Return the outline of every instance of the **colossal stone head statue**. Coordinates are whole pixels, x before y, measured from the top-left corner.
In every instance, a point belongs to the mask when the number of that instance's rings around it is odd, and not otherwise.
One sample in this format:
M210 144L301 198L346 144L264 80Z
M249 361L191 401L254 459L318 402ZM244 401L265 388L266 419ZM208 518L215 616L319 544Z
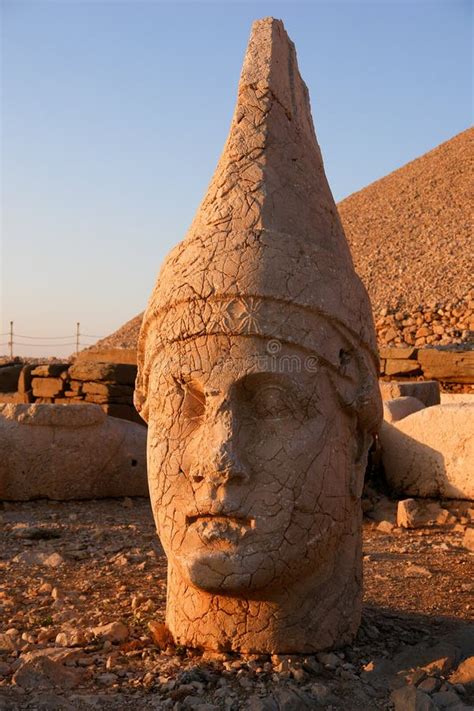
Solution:
M139 341L136 407L148 422L148 470L150 494L158 532L168 558L167 624L178 643L209 649L254 652L311 652L349 641L358 629L361 605L361 493L368 449L381 418L376 341L369 299L356 273L325 174L312 122L307 88L299 75L294 47L280 22L269 17L254 24L240 80L237 104L229 135L213 179L187 235L166 259L145 313Z

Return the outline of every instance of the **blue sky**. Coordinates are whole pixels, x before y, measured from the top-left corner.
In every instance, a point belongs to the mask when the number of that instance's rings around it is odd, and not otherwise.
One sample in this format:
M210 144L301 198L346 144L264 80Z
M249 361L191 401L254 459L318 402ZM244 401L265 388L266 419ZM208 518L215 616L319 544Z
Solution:
M466 129L472 120L472 3L463 0L350 2L126 2L17 1L2 1L2 212L1 333L13 319L17 333L38 337L72 335L78 320L84 333L106 335L144 308L163 256L184 236L214 170L229 128L241 65L252 20L269 15L281 18L297 49L301 74L309 86L316 129L333 195L339 200ZM15 346L15 354L66 355L75 349L68 346ZM42 344L40 338L20 341Z

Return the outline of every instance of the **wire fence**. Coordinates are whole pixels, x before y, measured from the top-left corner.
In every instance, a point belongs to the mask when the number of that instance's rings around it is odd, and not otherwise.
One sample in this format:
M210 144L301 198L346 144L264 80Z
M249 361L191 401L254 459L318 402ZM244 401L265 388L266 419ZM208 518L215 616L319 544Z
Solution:
M0 339L8 339L6 340L0 340L0 348L4 347L8 348L10 357L14 358L15 347L19 346L31 348L42 347L42 348L49 347L53 348L62 347L74 347L77 354L82 347L86 347L92 345L95 340L102 338L102 336L82 333L80 329L80 322L76 322L76 328L75 333L62 336L34 336L16 333L14 330L14 322L10 320L10 330L0 334Z

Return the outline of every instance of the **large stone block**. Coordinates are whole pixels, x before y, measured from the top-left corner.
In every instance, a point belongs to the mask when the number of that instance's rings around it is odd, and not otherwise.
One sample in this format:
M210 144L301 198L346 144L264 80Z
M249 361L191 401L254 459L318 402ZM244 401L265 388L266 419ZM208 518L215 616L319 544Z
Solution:
M383 401L407 396L416 398L422 402L427 407L440 404L440 387L438 382L434 381L410 381L400 382L392 381L390 382L380 381L379 384Z
M447 382L464 383L474 383L474 350L454 350L434 349L420 349L418 353L418 358L425 377Z
M134 386L137 370L136 366L132 364L108 363L87 361L82 359L77 361L68 369L71 379L86 381L109 381L121 384Z
M418 352L416 348L401 348L386 346L382 346L379 350L380 358L382 359L393 360L397 359L406 360L416 360L417 352Z
M46 364L42 364L33 368L31 372L33 377L58 377L64 372L68 370L69 364L67 363L50 363Z
M387 481L396 492L407 496L440 498L474 499L474 405L465 404L439 405L425 408L394 423L384 422L380 434L383 464Z
M55 378L43 377L34 377L31 382L33 394L35 397L42 398L53 398L62 394L64 387L64 380L59 377Z
M123 496L147 495L146 470L146 429L133 423L106 416L99 406L83 404L75 407L68 405L0 405L0 500L28 500L38 498L46 498L60 500Z
M18 381L21 371L23 367L22 364L15 364L11 365L0 367L0 393L12 392L17 390Z
M384 372L386 376L401 375L406 375L404 376L421 374L421 370L418 361L411 359L387 359L385 363Z
M131 405L133 401L133 387L127 385L123 385L107 382L84 382L82 391L87 394L102 395L108 397L109 399L114 398L127 398Z

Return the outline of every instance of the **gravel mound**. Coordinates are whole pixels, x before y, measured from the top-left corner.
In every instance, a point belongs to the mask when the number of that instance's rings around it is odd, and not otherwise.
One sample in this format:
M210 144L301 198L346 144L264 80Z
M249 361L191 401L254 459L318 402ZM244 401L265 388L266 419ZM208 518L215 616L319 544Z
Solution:
M338 207L357 271L368 289L376 319L383 309L410 312L417 312L420 306L463 300L473 285L473 260L474 246L471 217L471 207L474 129L469 129L399 169L343 200Z

